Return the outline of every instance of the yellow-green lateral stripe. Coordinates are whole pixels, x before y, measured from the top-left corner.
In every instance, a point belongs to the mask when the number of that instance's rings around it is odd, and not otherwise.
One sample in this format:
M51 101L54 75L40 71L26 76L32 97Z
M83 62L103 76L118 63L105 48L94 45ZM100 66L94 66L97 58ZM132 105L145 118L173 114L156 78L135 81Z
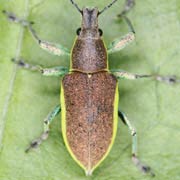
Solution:
M107 64L107 69L109 72L109 67L108 54L108 50L104 41L103 39L103 42L106 50L107 56L106 62Z
M114 104L113 119L113 132L112 139L107 151L99 162L92 168L92 172L98 167L107 156L109 153L114 143L117 132L118 120L118 107L119 97L118 86L118 82L116 85L116 88L114 100Z
M79 166L85 170L86 170L86 169L82 163L76 158L70 147L67 139L66 128L66 110L65 101L64 94L64 90L62 82L61 83L61 93L60 97L61 111L61 121L62 133L65 144L67 149L72 157L77 163L78 165L79 163Z

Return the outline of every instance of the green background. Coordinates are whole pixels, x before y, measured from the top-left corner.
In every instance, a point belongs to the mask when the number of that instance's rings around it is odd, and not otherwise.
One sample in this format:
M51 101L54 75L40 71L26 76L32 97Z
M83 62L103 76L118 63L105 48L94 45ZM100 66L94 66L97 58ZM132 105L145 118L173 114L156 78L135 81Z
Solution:
M45 67L50 67L60 65L69 66L69 61L68 57L63 57L53 56L42 50L34 41L28 31L18 25L8 22L4 16L0 13L0 180L66 180L70 179L75 180L82 180L86 179L97 180L116 180L151 179L151 177L141 174L131 162L131 138L126 127L120 121L117 136L114 146L106 160L95 170L92 177L85 177L83 170L73 161L65 148L61 134L59 117L52 123L50 136L48 140L44 143L35 151L25 154L24 150L32 139L36 138L43 131L43 119L54 106L59 103L59 90L60 82L59 78L43 77L38 73L27 71L18 67L9 60L13 57L23 57L28 63L39 64ZM179 127L180 107L180 84L171 85L151 80L139 80L135 81L119 80L120 96L120 107L125 112L137 129L138 135L138 153L142 161L150 165L156 174L155 180L180 180L180 144L179 140L180 134ZM180 1L176 0L167 1L161 0L151 1L153 0L138 0L136 5L128 15L134 26L136 33L136 40L122 51L109 56L110 68L119 68L136 73L159 73L162 75L177 75L180 79ZM71 49L76 34L76 30L80 25L80 15L68 0L13 0L0 0L0 10L4 9L16 13L19 17L27 16L27 19L35 22L34 27L42 39L59 43ZM128 32L127 25L121 21L117 21L116 16L123 8L123 1L118 1L113 7L99 17L100 28L104 30L104 38L106 44L110 43L114 38L124 35ZM80 7L87 6L97 6L101 9L111 1L109 0L98 1L92 0L76 0Z

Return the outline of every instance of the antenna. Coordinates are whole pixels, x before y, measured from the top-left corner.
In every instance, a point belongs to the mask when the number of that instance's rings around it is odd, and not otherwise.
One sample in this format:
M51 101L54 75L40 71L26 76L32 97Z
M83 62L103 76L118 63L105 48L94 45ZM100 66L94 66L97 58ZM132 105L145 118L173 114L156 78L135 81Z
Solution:
M82 11L78 6L73 0L70 0L71 2L82 15Z
M117 0L113 0L110 4L106 6L103 10L99 11L98 15L102 14L102 13L113 5Z

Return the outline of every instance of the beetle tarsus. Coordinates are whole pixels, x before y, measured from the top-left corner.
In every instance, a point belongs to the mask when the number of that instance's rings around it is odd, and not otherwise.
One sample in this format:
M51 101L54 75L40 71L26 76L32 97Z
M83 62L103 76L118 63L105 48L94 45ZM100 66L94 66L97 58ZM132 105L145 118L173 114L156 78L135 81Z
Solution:
M164 82L168 84L171 84L180 83L180 79L176 79L178 78L175 76L159 76L159 75L154 78L158 81Z
M25 151L27 153L32 149L37 148L42 142L43 141L47 139L49 134L49 131L45 131L39 138L31 142L30 145Z
M127 13L135 6L135 0L126 0L124 7L124 8L121 13L116 16L120 17L121 17L121 16L126 14Z
M10 60L19 66L24 67L25 67L25 65L24 61L20 59L21 60L15 60L17 59L13 58Z
M30 145L25 151L27 154L31 149L36 148L39 146L40 142L39 140L34 140L36 141L33 141Z
M17 21L17 17L12 13L9 12L5 10L2 10L2 13L6 15L9 20L12 21L16 22Z
M20 67L25 68L23 69L28 69L32 71L38 71L42 73L43 73L42 70L43 68L41 66L29 64L24 62L24 60L20 59L18 60L14 58L12 58L11 61L18 65Z
M124 7L125 8L121 11L122 12L118 14L117 17L120 18L124 19L126 22L131 32L133 32L135 35L135 31L131 22L127 16L126 15L135 5L135 0L126 0Z
M154 177L155 175L152 171L150 167L146 165L143 164L134 153L132 156L132 160L134 164L138 167L139 170L140 168L140 171L146 174L149 174Z
M14 14L5 10L3 10L2 13L4 13L8 19L9 20L13 22L18 23L25 27L27 27L35 23L31 21L32 22L27 21L23 19L19 18Z

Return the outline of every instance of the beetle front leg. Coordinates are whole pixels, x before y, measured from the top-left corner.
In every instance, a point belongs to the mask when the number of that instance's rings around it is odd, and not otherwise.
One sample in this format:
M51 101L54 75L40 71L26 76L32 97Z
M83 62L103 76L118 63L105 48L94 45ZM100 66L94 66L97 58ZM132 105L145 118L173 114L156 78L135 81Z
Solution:
M49 134L50 128L49 129L50 124L55 117L57 115L58 115L61 110L60 105L57 105L53 110L53 111L48 114L48 115L44 120L44 131L41 135L40 137L33 141L31 143L27 149L26 148L25 152L30 152L28 151L34 148L37 148L41 143L47 139Z
M120 17L125 14L129 12L135 5L135 0L126 0L125 3L124 8L121 12L121 13L116 16Z
M118 51L119 51L124 48L129 44L135 39L135 31L132 24L128 18L126 16L122 15L122 17L126 22L130 30L130 32L124 36L116 39L109 45L107 50L108 54Z
M41 40L37 34L36 35L36 31L32 28L32 26L34 23L17 17L17 16L12 13L8 12L4 10L3 11L3 12L7 17L10 21L17 23L23 26L28 28L28 29L32 35L33 37L42 49L43 49L55 55L61 56L62 55L69 55L70 53L70 51L66 48L59 44L53 43L47 41Z
M126 22L131 32L133 32L135 35L135 32L133 26L131 22L127 17L126 15L135 5L135 0L126 0L124 8L121 13L117 15L118 17L124 19Z
M108 51L107 49L108 54L118 51L124 48L129 44L135 39L135 36L133 32L131 32L126 35L120 38L115 40L108 46Z
M144 173L149 173L153 176L155 175L153 174L155 173L151 172L151 168L149 166L145 165L138 159L137 154L137 134L135 129L132 125L131 123L125 115L126 114L122 113L119 109L118 114L119 118L123 121L124 124L128 126L130 132L132 137L132 160L135 165Z
M123 19L127 24L130 32L124 36L116 39L111 43L110 44L107 49L108 54L109 53L112 53L118 51L122 49L132 42L135 38L135 31L131 22L127 16L126 17L126 13L135 5L135 0L126 0L126 1L123 11L117 16Z
M140 74L135 74L123 71L118 69L113 69L115 70L111 70L112 74L113 74L119 79L126 79L133 80L145 78L151 78L155 80L170 84L180 83L180 79L177 79L176 76L169 76L153 75L154 74L150 75L146 74L138 75Z

